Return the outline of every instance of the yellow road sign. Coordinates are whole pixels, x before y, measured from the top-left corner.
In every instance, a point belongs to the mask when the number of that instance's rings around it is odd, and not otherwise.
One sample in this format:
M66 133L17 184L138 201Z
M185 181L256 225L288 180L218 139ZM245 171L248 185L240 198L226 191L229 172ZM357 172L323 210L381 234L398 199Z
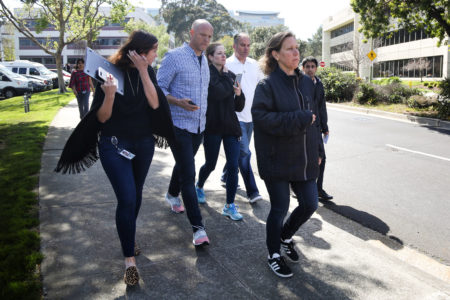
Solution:
M370 60L373 61L377 56L376 54L372 49L367 55Z

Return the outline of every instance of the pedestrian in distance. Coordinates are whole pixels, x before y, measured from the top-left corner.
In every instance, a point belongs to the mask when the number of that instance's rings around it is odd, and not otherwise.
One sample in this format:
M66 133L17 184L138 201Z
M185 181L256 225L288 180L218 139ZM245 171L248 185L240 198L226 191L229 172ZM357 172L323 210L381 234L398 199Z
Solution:
M251 165L251 157L250 144L253 132L253 124L251 110L255 89L257 84L264 76L261 71L258 62L248 56L251 44L250 37L245 33L239 33L234 36L233 46L234 52L232 56L227 59L226 66L229 70L236 74L241 74L241 88L246 97L244 109L240 112L236 112L242 132L242 136L240 140L240 146L239 169L244 181L247 196L250 203L254 203L262 199L254 177ZM227 165L226 163L221 179L223 183L227 183Z
M213 33L213 28L208 21L200 19L193 22L190 32L190 41L182 46L166 53L157 74L158 82L169 102L174 125L174 129L176 140L170 147L175 160L175 164L165 199L170 205L172 212L181 213L186 209L186 213L193 230L193 242L194 246L209 245L209 239L206 233L199 206L195 185L195 156L202 141L206 122L207 101L210 72L207 60L203 53L210 43ZM179 197L181 191L185 209Z
M323 188L323 182L326 159L324 148L324 143L328 140L329 136L328 119L326 106L325 95L323 84L320 79L316 75L318 64L317 59L311 56L309 56L302 60L302 68L303 72L313 80L315 87L315 101L313 110L317 116L317 120L315 124L318 128L319 134L324 137L319 139L323 148L323 155L320 166L319 175L317 181L318 194L319 200L327 201L333 199L333 196L329 195Z
M76 70L73 71L69 82L69 86L72 90L77 99L79 110L80 116L80 120L88 113L89 109L89 102L90 92L94 90L94 86L93 85L92 80L84 71L84 59L78 58L76 64Z
M67 62L63 69L69 73L71 73L72 69L69 63Z
M317 118L310 109L314 98L314 84L310 78L302 74L298 68L300 58L297 41L291 32L281 32L274 35L268 42L262 62L263 70L267 77L260 81L256 89L252 109L253 120L255 127L255 147L259 174L265 182L269 194L271 207L266 224L266 241L269 254L268 259L268 265L277 276L290 278L293 274L280 252L280 248L292 262L299 262L299 256L295 248L292 238L302 224L306 222L317 208L318 204L316 182L319 166L319 144L317 130L313 124ZM284 223L289 207L290 198L290 186L298 198L299 204Z
M155 36L143 31L134 31L118 51L109 58L111 62L122 70L124 74L124 95L116 94L117 88L111 74L103 84L99 84L95 93L91 111L79 124L67 142L57 167L55 171L72 172L77 172L91 165L95 160L97 143L101 164L113 188L117 199L116 216L116 226L123 254L125 258L125 271L124 280L127 285L136 285L139 280L139 273L136 264L135 256L140 253L140 249L135 240L136 226L136 220L141 206L143 186L153 158L155 142L160 147L166 146L174 140L173 127L168 104L164 94L158 87L155 74L151 65L157 55L158 41ZM96 138L100 132L98 143Z
M243 110L245 103L245 97L241 90L240 85L235 74L227 69L225 65L226 61L225 47L219 43L211 43L206 50L206 55L209 63L210 75L210 80L208 92L208 105L206 115L206 125L203 145L205 154L205 164L200 168L198 181L196 185L197 196L200 202L206 202L203 186L210 174L215 168L217 161L222 141L223 141L227 164L226 203L222 211L222 215L226 216L236 221L242 220L242 215L238 212L238 208L234 203L237 187L238 180L239 140L242 133L236 113Z

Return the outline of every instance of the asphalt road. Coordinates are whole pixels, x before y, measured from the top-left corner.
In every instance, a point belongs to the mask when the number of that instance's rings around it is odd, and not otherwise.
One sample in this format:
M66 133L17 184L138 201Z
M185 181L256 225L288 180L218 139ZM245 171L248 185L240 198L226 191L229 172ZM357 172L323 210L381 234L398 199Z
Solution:
M329 109L329 118L330 138L326 146L327 162L325 173L324 189L335 198L325 206L368 227L385 234L401 243L417 249L433 257L446 265L450 265L450 132L399 121Z

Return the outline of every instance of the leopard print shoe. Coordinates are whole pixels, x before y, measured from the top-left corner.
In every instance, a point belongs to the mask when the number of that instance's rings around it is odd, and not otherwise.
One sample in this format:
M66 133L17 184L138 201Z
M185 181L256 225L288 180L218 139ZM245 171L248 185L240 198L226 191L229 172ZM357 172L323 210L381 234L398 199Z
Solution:
M131 266L127 268L124 275L124 282L128 285L132 286L136 285L139 281L139 274L137 269L136 266Z

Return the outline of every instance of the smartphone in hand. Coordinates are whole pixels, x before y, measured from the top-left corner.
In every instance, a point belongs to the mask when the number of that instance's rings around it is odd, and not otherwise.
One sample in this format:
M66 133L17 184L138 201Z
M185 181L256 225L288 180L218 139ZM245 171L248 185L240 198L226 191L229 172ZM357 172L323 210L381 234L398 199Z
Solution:
M191 105L196 105L193 101L189 100L188 103Z
M240 86L241 82L242 76L244 74L240 73L238 74L236 74L235 83L234 81L234 85L235 87L239 86L237 84L238 82Z

